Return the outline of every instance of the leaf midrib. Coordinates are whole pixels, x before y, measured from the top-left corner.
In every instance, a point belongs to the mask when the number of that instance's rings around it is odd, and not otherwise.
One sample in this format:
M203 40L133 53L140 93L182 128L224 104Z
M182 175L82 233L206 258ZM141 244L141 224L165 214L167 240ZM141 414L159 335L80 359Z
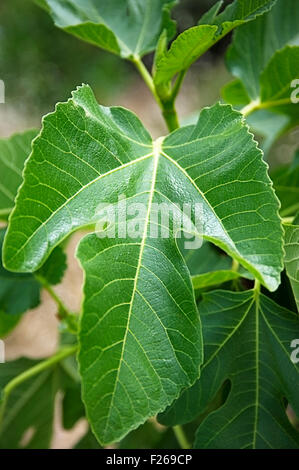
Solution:
M124 355L126 344L130 323L135 296L137 291L137 287L138 283L140 270L142 265L142 260L147 238L148 228L150 220L151 209L154 195L157 176L158 164L161 152L161 146L163 141L163 137L153 142L153 158L154 160L152 181L148 201L148 206L147 213L144 225L144 229L140 246L140 250L136 272L130 304L124 339L123 338L123 342L119 364L117 369L117 373L111 399L106 421L106 425L103 433L106 435L108 426L109 426L111 413L113 408L114 399L116 392L117 386L119 382L119 376L120 372L124 359Z

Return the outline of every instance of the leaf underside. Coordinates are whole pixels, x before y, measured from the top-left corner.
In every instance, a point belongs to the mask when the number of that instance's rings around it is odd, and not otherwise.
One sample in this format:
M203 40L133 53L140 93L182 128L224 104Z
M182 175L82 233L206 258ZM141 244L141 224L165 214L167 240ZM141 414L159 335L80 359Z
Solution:
M44 0L54 21L57 26L81 39L125 58L136 56L141 56L155 49L160 34L165 28L171 38L175 32L175 23L170 19L169 12L175 1L171 0L110 0L106 2L99 2L95 0Z

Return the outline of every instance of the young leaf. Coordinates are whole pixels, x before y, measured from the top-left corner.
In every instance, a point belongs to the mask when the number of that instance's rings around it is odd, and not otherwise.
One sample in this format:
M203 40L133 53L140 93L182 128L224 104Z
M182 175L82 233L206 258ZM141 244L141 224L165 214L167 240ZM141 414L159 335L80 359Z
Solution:
M170 18L170 10L176 2L172 0L111 0L104 2L91 0L42 0L48 7L56 26L81 39L125 58L140 57L154 50L157 44L161 32L166 28L169 39L175 34L175 24Z
M260 97L261 91L260 78L267 65L277 50L281 49L289 44L298 45L298 36L299 12L297 0L278 0L269 12L250 23L242 26L235 32L233 42L228 51L227 56L227 65L232 74L239 78L243 84L252 101L256 100ZM281 73L286 74L285 69ZM289 90L291 95L292 90L291 87Z
M213 399L225 381L230 380L231 387L224 405L206 417L198 429L195 442L196 448L299 448L299 434L291 427L286 414L284 399L288 400L295 412L299 414L298 388L299 384L299 366L291 361L291 342L299 336L299 321L296 315L276 304L268 298L254 291L236 293L225 291L216 291L204 294L204 299L198 306L202 318L205 349L205 360L200 381L174 404L165 415L160 417L161 423L172 424L187 421L204 412L207 406Z
M155 199L172 202L183 201L190 204L202 203L204 212L202 232L204 236L235 258L257 277L269 288L274 290L278 286L282 255L280 222L277 216L278 203L274 196L262 156L243 122L243 117L229 106L217 105L203 110L196 126L189 126L174 132L163 141L159 140L153 144L147 132L135 116L122 108L105 108L97 104L89 86L83 86L76 91L67 103L58 104L56 111L45 118L41 135L35 140L33 152L25 170L25 181L18 195L16 206L11 217L4 249L4 262L8 269L24 272L35 270L41 266L55 246L74 230L98 221L97 207L100 202L118 203L118 195L122 193L129 197L137 197L141 191L146 201L153 187ZM57 126L57 121L64 122L63 132Z
M299 214L297 216L291 225L285 225L285 249L286 253L285 260L286 271L291 283L292 287L298 310L299 312Z
M271 174L271 178L273 182L276 193L281 202L281 216L283 217L295 215L299 208L299 150L297 150L293 161L291 165L284 166L277 169Z
M74 386L73 378L67 372L63 365L57 364L50 368L41 372L17 386L10 394L8 400L3 409L3 399L0 403L1 408L0 439L0 449L15 449L19 448L42 449L48 448L52 439L55 400L58 390L62 390L66 387ZM3 392L4 388L10 381L29 369L40 364L40 361L23 358L0 365L0 392Z
M22 181L22 172L26 158L29 156L31 149L31 142L38 132L35 130L30 130L20 134L16 134L7 139L0 139L0 174L2 175L0 185L0 219L6 219L14 205L14 201L18 188Z
M194 62L213 45L221 39L235 27L241 24L252 20L258 16L263 14L273 7L275 0L235 0L232 4L227 7L224 12L216 16L216 14L221 5L218 2L209 13L204 16L204 20L201 20L199 25L191 28L180 34L173 42L169 50L159 57L156 62L154 79L158 92L164 90L167 83L178 73L187 70L193 62ZM211 24L203 24L203 21L209 21Z

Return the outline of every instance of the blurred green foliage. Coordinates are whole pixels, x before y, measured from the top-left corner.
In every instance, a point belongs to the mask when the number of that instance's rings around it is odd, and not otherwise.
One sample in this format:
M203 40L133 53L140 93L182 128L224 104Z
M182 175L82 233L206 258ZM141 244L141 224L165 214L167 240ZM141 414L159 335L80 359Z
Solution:
M33 0L7 0L0 2L0 78L5 81L7 101L11 105L25 108L26 114L42 114L52 110L55 103L69 98L70 90L83 83L89 83L96 94L99 101L104 104L111 104L111 96L116 103L120 94L125 93L128 86L137 76L133 66L111 54L104 52L61 31L55 27L52 20L48 14L36 5ZM174 10L174 15L178 23L178 31L182 30L197 23L200 17L214 2L213 0L181 0ZM146 61L151 64L151 57Z
M134 72L132 66L112 55L104 52L74 38L57 29L49 15L30 0L7 0L0 3L0 78L5 81L7 101L11 104L19 104L21 99L28 113L38 111L43 113L49 111L57 101L66 100L70 94L70 90L83 83L89 83L96 92L98 97L102 103L107 102L112 95L122 93L130 78L130 73Z

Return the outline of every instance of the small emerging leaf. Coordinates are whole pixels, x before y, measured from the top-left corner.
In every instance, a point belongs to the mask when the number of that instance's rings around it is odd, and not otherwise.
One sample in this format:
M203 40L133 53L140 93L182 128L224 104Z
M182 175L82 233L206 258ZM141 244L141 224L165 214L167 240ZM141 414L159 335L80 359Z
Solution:
M222 3L218 2L200 21L199 25L186 30L177 37L171 45L170 49L163 54L160 54L156 62L154 79L158 92L163 95L166 85L177 73L182 72L188 69L192 63L196 61L199 57L235 27L252 20L270 10L275 2L275 0L236 0L221 13L217 17L217 13Z

